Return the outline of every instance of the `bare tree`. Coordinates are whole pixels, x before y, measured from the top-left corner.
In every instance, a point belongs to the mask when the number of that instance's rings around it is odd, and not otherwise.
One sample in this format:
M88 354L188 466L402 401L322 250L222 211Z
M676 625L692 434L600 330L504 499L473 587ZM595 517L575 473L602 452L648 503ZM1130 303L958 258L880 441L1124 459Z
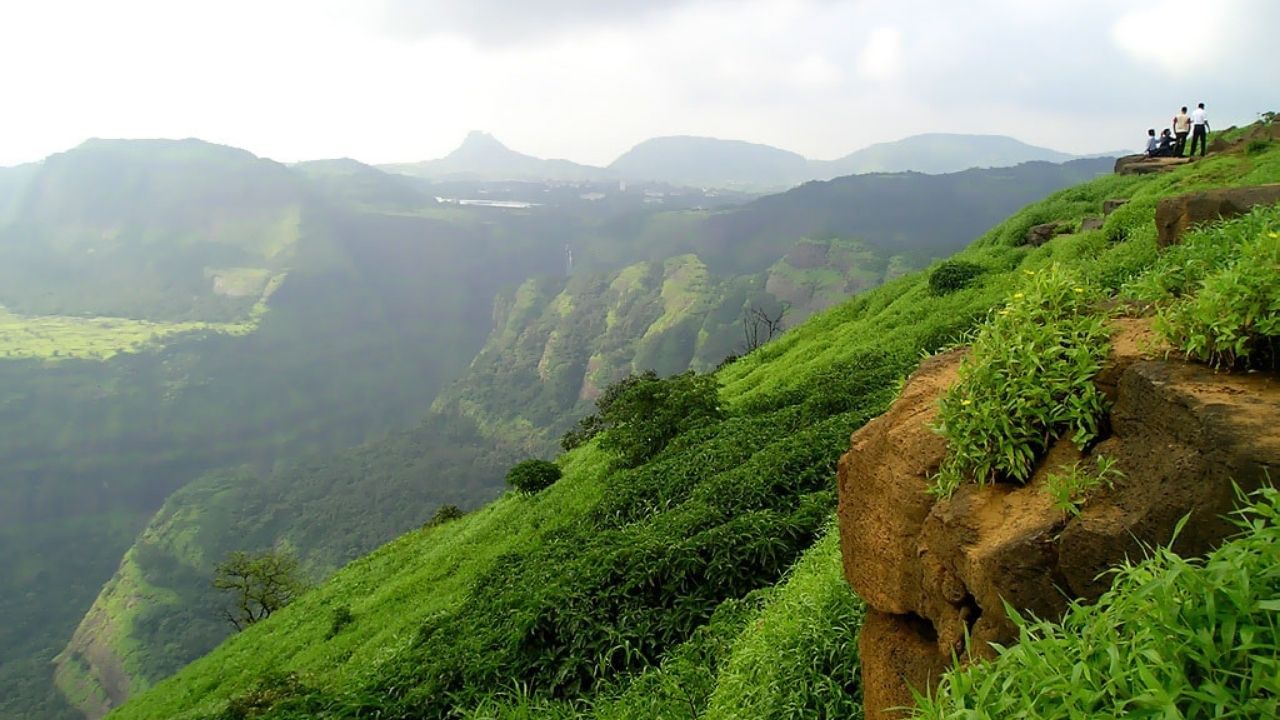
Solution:
M273 550L256 555L240 551L230 553L225 560L217 565L212 586L231 595L231 607L223 610L224 616L238 631L266 618L289 603L307 589L308 585L301 572L297 558L290 552Z
M758 305L751 305L743 311L742 322L744 334L744 354L752 351L773 339L783 331L783 323L790 309L790 305L784 302L779 305L776 312L772 313Z

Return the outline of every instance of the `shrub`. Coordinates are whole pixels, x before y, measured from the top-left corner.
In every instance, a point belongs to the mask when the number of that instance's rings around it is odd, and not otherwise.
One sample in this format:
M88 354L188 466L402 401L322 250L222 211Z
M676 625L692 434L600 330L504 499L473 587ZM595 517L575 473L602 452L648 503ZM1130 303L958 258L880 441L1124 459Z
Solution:
M1156 318L1154 328L1161 337L1189 357L1220 367L1275 365L1280 334L1280 233L1270 230L1237 247L1236 257L1204 279L1194 296L1181 299L1161 309Z
M506 483L517 491L529 494L536 493L550 486L560 479L562 472L559 466L552 462L539 459L528 459L513 466L506 475Z
M636 467L661 452L671 440L682 433L713 422L724 417L719 402L717 381L713 375L699 375L691 371L665 379L659 379L651 373L635 377L613 398L602 412L600 426L604 428L600 446L616 456L624 467Z
M337 635L355 620L354 615L348 605L341 605L334 610L330 628L325 639L331 639Z
M974 280L985 272L985 268L978 264L962 260L948 260L937 267L930 273L928 282L930 291L935 295L945 295L959 290L969 286Z
M1025 482L1037 456L1056 438L1069 431L1077 445L1084 446L1096 436L1106 399L1092 382L1108 352L1108 334L1104 318L1092 310L1098 291L1058 265L1031 275L1028 288L1013 295L1012 301L979 329L970 354L959 368L959 381L941 400L939 430L948 438L948 453L935 480L933 492L948 497L967 476L982 484L1002 478Z
M451 504L445 504L438 507L432 516L424 526L428 528L436 527L461 518L466 514L458 506Z
M1158 311L1154 326L1160 337L1189 357L1221 367L1258 366L1275 363L1280 324L1280 231L1280 205L1257 208L1248 214L1188 233L1181 244L1168 248L1146 274L1124 289L1128 296L1156 304Z
M642 383L657 381L658 377L654 371L648 370L643 373L631 375L606 387L596 401L596 412L580 419L576 427L565 434L561 439L561 446L564 451L568 452L588 442L610 426L606 420L613 405L620 397Z
M1266 152L1270 147L1271 144L1270 140L1258 138L1249 141L1246 146L1245 151L1247 155L1257 155Z

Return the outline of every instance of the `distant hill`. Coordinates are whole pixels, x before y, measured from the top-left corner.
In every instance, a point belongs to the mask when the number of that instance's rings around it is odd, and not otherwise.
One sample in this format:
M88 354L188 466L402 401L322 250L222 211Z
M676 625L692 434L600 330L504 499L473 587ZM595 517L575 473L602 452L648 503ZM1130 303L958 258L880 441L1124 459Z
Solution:
M587 180L604 178L608 174L602 169L557 159L542 159L511 150L488 133L472 131L457 149L441 159L413 163L391 164L380 166L383 170L417 177L437 179L508 180L544 179L549 180Z
M293 170L307 179L312 187L330 200L343 204L353 204L359 207L391 210L418 207L435 203L426 190L420 186L420 182L400 174L385 172L377 168L349 158L340 158L301 162L290 166Z
M670 136L647 139L630 149L604 169L563 160L545 160L511 150L487 133L472 132L460 147L442 159L423 162L381 165L379 170L430 179L595 181L614 179L641 182L657 182L677 186L730 189L757 192L785 190L810 180L826 180L847 175L880 172L952 173L972 168L1006 167L1034 161L1059 162L1092 157L1110 157L1116 154L1075 155L1028 144L1007 136L932 133L876 144L835 160L810 160L796 153L767 145L735 140L693 136Z
M39 166L36 162L12 167L0 167L0 225L7 223L19 202L30 180L37 173Z
M812 178L805 158L799 154L766 145L730 140L688 136L670 136L646 140L622 155L610 165L609 169L621 177L666 182L671 184L746 189L772 189L788 187Z
M899 172L910 171L934 174L956 172L971 168L1004 167L1032 161L1063 162L1079 157L1074 155L1028 144L1007 136L940 133L930 133L908 137L897 141L874 144L833 161L811 161L810 168L815 179L828 179L847 175L877 172Z
M0 228L0 305L29 314L106 315L149 320L231 321L242 317L290 262L299 234L306 187L284 166L241 150L194 140L93 140L37 164L8 211L9 227Z
M1017 208L1059 189L1109 172L1113 163L1107 159L1089 159L1060 164L1037 162L1004 168L976 169L951 174L885 173L846 176L823 182L810 182L780 194L768 195L741 206L700 215L663 216L633 243L648 250L652 259L690 252L701 257L713 273L733 275L761 272L803 238L823 239L837 238L856 239L884 256L907 255L920 262L949 254Z

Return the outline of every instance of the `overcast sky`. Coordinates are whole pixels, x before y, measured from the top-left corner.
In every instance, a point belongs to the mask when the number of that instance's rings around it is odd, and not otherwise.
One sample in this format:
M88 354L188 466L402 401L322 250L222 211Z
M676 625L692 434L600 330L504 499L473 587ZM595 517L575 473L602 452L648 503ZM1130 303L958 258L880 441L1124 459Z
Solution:
M928 131L995 133L1076 153L1141 147L1147 126L1163 126L1179 105L1205 101L1214 127L1253 120L1259 111L1280 107L1280 55L1275 49L1280 3L1273 0L970 0L941 2L918 0L396 0L0 0L0 166L35 160L93 137L200 137L283 161L346 156L369 162L421 160L445 155L473 128L490 131L514 150L602 165L645 138L676 133L758 141L827 160L876 142Z

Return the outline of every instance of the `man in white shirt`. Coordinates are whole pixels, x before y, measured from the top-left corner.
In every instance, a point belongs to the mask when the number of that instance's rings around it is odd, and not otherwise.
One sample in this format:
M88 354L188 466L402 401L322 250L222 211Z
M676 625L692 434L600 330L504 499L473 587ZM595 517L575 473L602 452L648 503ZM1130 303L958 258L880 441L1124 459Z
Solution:
M1188 109L1184 106L1177 115L1172 118L1172 128L1176 139L1175 154L1179 157L1183 156L1185 149L1192 122L1188 113Z
M1189 154L1194 156L1198 141L1200 146L1200 154L1203 158L1207 149L1207 134L1209 130L1209 124L1207 118L1207 114L1204 108L1204 103L1199 103L1196 109L1192 111L1190 116L1192 124L1192 131L1190 151Z

